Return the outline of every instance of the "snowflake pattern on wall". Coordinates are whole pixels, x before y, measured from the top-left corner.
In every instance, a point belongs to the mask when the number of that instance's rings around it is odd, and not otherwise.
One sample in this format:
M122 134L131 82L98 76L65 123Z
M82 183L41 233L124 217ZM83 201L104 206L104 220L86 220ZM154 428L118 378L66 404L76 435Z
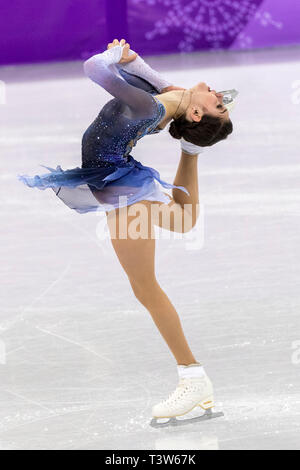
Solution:
M269 27L269 26L273 27L277 29L282 29L283 27L283 23L278 21L275 21L272 17L271 13L266 11L262 12L257 12L255 15L255 21L259 23L261 26L265 27ZM248 49L252 47L253 47L253 39L251 36L247 35L242 31L238 36L237 38L237 42L240 49Z
M152 0L131 0L132 4L142 6L153 7L153 11L159 9L158 19L155 19L151 30L146 31L145 36L146 40L150 41L169 34L178 34L178 39L177 46L179 51L186 52L190 52L196 49L224 49L229 47L238 38L242 47L251 47L251 38L243 35L243 31L250 19L255 18L262 23L267 21L272 24L272 20L268 14L264 16L255 16L263 0Z

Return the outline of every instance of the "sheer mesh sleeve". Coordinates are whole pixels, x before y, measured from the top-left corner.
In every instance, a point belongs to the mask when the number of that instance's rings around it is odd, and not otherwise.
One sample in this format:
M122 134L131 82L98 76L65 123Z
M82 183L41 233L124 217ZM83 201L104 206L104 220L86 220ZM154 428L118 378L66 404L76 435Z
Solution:
M128 73L133 75L139 77L149 83L160 93L161 93L163 89L167 87L172 85L171 83L162 77L160 73L151 68L139 55L134 61L126 64L118 64L117 67L122 75L123 76L122 72L123 70ZM135 52L132 50L130 50L129 55L133 55Z
M143 90L131 85L118 76L113 68L109 67L112 65L118 64L122 56L123 46L116 46L100 54L96 55L87 60L84 64L84 70L86 75L92 80L103 88L113 96L128 105L135 114L142 117L152 116L156 109L156 104L151 95Z
M159 90L155 88L152 84L148 82L144 79L130 73L122 69L119 69L118 73L122 76L122 78L128 82L130 84L145 91L150 94L155 95L159 94Z

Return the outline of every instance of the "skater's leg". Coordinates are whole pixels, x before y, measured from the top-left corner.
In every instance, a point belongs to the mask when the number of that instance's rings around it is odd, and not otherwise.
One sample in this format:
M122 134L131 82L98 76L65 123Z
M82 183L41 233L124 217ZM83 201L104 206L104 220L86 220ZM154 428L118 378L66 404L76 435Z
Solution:
M127 275L136 298L144 305L151 315L155 323L176 359L178 364L188 365L197 362L191 351L184 335L179 317L174 307L167 296L158 283L155 274L155 239L150 235L153 228L151 221L150 211L147 211L149 219L149 230L148 237L133 239L129 227L135 216L130 215L135 208L131 205L130 208L119 209L108 214L108 223L112 238L112 243L119 260ZM127 224L128 228L126 236L124 238L124 228ZM146 201L144 207L149 209L149 205Z

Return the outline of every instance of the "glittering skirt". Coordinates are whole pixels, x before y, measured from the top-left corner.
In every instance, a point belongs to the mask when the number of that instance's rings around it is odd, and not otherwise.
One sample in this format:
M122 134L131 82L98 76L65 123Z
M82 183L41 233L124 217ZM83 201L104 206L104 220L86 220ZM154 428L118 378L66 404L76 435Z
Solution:
M59 165L56 169L45 167L49 173L32 177L22 175L18 178L29 187L43 190L49 188L53 189L57 196L69 207L80 213L85 213L95 211L108 211L133 204L142 200L158 201L166 203L170 202L169 197L161 191L158 183L164 188L168 189L177 188L188 194L187 189L181 186L175 186L162 180L157 170L146 166L135 160L131 155L127 157L113 155L100 158L105 166L82 168L76 168L64 171Z

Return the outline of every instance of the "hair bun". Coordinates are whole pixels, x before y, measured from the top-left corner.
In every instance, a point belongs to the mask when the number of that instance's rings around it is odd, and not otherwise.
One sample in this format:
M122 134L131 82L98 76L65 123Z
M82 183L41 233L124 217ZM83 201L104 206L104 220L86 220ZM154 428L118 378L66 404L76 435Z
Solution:
M177 139L181 139L182 135L178 126L177 126L175 121L172 121L169 128L169 132L173 138Z

